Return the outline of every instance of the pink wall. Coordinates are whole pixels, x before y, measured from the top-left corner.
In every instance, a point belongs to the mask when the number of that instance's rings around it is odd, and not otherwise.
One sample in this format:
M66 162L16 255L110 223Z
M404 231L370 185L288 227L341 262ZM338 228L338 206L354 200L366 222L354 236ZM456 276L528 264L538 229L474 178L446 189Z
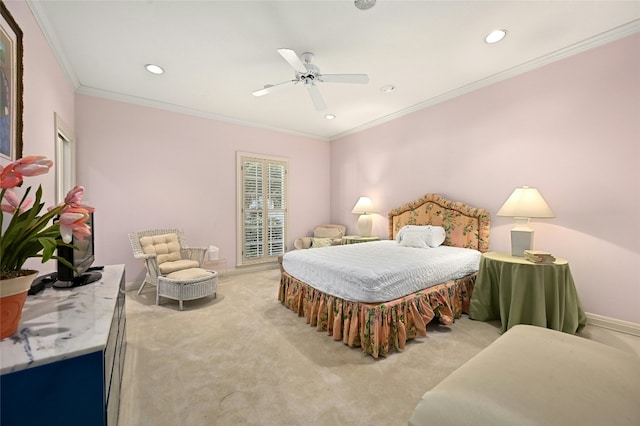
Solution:
M23 58L24 72L23 78L24 88L23 102L24 106L23 120L24 124L23 136L24 140L23 155L44 155L55 160L55 127L54 112L58 114L67 125L74 127L74 90L49 47L26 3L14 1L5 1L5 4L22 31L24 52ZM48 174L29 179L27 183L35 189L42 183L44 194L43 201L49 206L55 203L55 174L53 168ZM43 273L55 270L55 265L51 262L44 265L36 260L29 260L26 266L42 271Z
M216 245L220 250L220 257L226 258L228 267L235 266L236 237L236 150L289 158L289 242L291 246L296 237L308 234L315 224L327 222L330 215L329 198L329 143L275 132L88 96L79 95L76 99L76 136L78 140L78 179L87 189L87 196L96 208L96 249L102 264L126 263L127 281L141 281L144 276L142 264L133 258L127 234L131 231L162 227L184 228L189 244L195 246Z
M386 212L425 193L436 192L466 203L487 208L492 214L492 251L509 251L510 219L497 217L495 213L517 185L537 186L556 214L556 219L531 221L535 231L535 247L569 259L573 276L586 311L595 314L640 323L640 227L640 53L640 35L636 34L381 125L331 142L331 220L349 225L351 232L355 232L357 216L349 213L359 195L369 195L380 212L374 219L374 235L387 236Z
M132 230L158 226L183 226L192 245L216 245L232 267L235 256L235 151L240 150L290 158L290 244L297 236L307 234L314 225L330 221L345 223L353 234L357 217L349 213L359 195L370 195L378 207L373 233L386 237L386 211L430 191L472 204L488 208L493 215L516 185L538 186L558 217L554 220L534 221L536 246L568 259L585 309L590 313L640 323L639 245L640 179L640 35L634 35L351 136L329 143L86 96L77 96L49 48L27 5L21 1L6 1L7 6L25 34L24 153L54 156L54 111L75 130L78 143L78 182L87 187L87 199L99 209L96 218L97 260L99 264L125 263L128 281L139 281L144 273L132 256L126 234ZM508 251L510 219L493 217L492 250ZM54 202L54 173L29 181L43 184L47 205ZM44 273L55 269L54 264L36 265Z

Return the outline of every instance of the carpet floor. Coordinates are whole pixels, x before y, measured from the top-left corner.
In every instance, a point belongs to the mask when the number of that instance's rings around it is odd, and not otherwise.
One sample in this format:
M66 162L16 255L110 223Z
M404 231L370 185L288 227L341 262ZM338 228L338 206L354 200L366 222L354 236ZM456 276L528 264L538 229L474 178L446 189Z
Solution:
M406 425L413 410L423 394L499 337L499 322L474 322L465 315L449 328L430 323L427 337L412 340L403 351L377 360L362 354L359 348L350 348L307 325L304 320L278 303L279 268L220 277L217 297L184 302L184 311L178 311L178 301L163 299L160 306L155 306L155 287L147 286L140 296L129 290L126 297L127 347L122 386L119 425L126 426L277 425ZM585 336L635 352L637 348L603 329L587 326Z

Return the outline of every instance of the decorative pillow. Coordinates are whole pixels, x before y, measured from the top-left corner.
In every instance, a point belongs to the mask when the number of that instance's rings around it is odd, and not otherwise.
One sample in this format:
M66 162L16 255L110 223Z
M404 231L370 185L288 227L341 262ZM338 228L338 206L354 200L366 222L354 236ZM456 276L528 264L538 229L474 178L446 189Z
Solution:
M294 241L294 245L295 249L307 249L311 247L311 237L303 237L299 238Z
M428 247L432 247L434 248L440 246L444 241L446 237L446 233L443 227L439 226L425 225L426 226L406 225L400 229L396 237L397 243L402 245L403 240L410 235L418 235L425 243Z
M401 228L396 237L396 241L400 244L405 236L409 233L417 233L424 236L426 244L426 236L428 233L428 225L426 226L410 225L406 225Z
M400 242L400 246L419 248L429 248L424 239L423 234L416 232L406 232L403 236L402 240Z
M326 247L331 246L332 244L332 239L330 238L318 238L312 237L311 240L311 248Z
M446 238L446 233L443 227L439 226L430 226L431 230L428 237L427 241L427 245L433 248L437 247L443 244Z

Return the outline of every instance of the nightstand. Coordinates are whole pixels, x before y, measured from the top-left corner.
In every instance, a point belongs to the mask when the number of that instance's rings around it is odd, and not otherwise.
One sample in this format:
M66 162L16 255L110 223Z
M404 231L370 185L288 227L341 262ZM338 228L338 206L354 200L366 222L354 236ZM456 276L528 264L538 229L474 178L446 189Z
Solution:
M582 329L586 323L586 316L579 299L567 260L558 258L553 264L535 264L522 257L514 257L508 253L488 252L482 255L480 266L470 302L469 318L484 321L501 319L501 333L518 324L528 324L553 329L572 334Z
M366 237L360 236L346 236L342 237L342 245L368 242L377 241L379 240L379 237L373 236Z

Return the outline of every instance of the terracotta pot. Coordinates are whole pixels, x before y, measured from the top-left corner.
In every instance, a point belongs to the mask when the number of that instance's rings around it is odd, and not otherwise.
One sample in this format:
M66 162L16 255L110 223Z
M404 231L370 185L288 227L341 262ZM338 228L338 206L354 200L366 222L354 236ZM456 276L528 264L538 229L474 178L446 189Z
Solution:
M26 300L28 290L36 277L38 276L38 271L29 270L25 270L25 275L9 279L4 279L0 280L0 339L13 335L17 332L21 317L24 304Z

